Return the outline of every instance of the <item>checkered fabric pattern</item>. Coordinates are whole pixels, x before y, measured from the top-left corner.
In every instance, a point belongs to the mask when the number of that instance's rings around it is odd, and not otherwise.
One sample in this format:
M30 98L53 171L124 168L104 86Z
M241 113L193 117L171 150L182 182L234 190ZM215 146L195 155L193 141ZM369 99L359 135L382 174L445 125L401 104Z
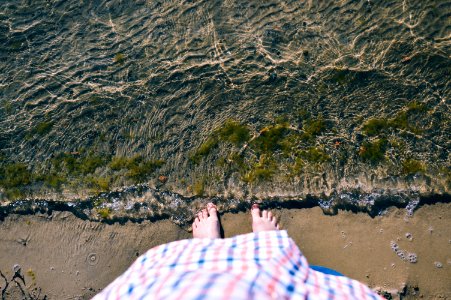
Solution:
M192 239L178 241L156 247L139 257L124 274L119 277L94 298L94 300L111 299L260 299L382 299L365 285L352 279L324 274L310 269L307 261L285 230L245 234L225 239Z

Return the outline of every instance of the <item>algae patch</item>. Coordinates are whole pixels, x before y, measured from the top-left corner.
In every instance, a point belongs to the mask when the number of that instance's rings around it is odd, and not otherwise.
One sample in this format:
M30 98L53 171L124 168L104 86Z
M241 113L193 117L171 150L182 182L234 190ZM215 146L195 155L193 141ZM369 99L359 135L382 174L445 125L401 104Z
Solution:
M146 180L152 176L154 172L164 164L164 161L156 159L147 159L142 155L137 155L130 157L112 157L108 155L81 150L76 152L64 152L56 154L44 165L39 169L33 169L24 162L15 162L7 161L4 157L0 159L0 186L7 199L17 199L49 190L60 192L64 190L75 190L82 189L92 194L109 191L114 187L125 180L130 184L134 184L142 182Z

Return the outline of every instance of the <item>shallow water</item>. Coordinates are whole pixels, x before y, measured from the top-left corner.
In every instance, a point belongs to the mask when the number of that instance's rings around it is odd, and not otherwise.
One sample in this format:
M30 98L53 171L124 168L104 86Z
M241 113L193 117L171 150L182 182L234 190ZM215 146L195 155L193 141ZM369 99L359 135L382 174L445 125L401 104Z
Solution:
M226 206L249 202L253 199L306 199L308 195L323 199L320 203L356 201L346 195L356 193L362 197L396 196L389 198L396 203L399 195L449 193L450 181L449 135L449 95L451 1L263 1L142 1L5 1L0 5L0 149L3 159L0 163L23 162L31 172L52 172L51 159L61 153L93 153L102 157L130 157L137 155L165 161L160 168L138 180L117 179L106 164L87 170L82 176L109 179L107 191L144 182L153 188L188 197L195 195L218 196ZM258 136L263 128L275 123L282 116L294 129L302 131L308 118L323 118L326 128L311 139L297 143L295 149L320 149L329 159L320 162L304 159L301 171L287 177L288 170L294 163L295 154L281 155L279 149L272 154L276 168L269 179L246 182L234 166L217 164L219 160L237 151L235 146L225 142L194 165L189 158L215 130L231 118L247 125L252 136ZM85 186L65 182L55 190L32 181L18 188L25 190L21 197L64 200L83 199L95 193L86 191ZM389 145L378 161L365 160L363 149L371 142L386 139ZM395 124L374 135L364 131L366 122L373 118L384 118ZM241 153L245 163L257 165L263 157L250 148ZM0 194L5 202L9 197L7 193ZM158 181L160 175L166 176L168 180Z

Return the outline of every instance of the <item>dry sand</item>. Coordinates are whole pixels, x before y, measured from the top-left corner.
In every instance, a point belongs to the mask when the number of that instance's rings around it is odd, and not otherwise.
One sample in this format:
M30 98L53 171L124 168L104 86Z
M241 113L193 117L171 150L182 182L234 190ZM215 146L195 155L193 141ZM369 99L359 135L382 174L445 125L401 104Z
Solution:
M319 208L275 211L283 228L287 230L299 246L311 264L332 267L348 276L366 283L371 287L391 292L395 299L402 293L402 298L451 299L451 204L436 204L422 207L411 217L406 217L404 209L392 209L384 216L372 218L365 214L341 211L335 216L325 216ZM13 277L13 264L19 264L25 279L25 292L41 291L40 299L46 294L49 299L89 299L125 270L138 256L153 246L192 236L189 232L168 221L108 225L103 223L84 221L67 212L52 215L10 216L0 223L0 269L8 280ZM245 213L221 215L221 220L226 237L251 231L250 216ZM389 245L394 240L400 249L417 254L418 263L410 263L399 258ZM11 282L5 294L7 299L17 299L22 293L15 282ZM4 280L0 278L1 290L5 287ZM411 234L411 239L406 237L407 232ZM438 262L443 266L437 267Z

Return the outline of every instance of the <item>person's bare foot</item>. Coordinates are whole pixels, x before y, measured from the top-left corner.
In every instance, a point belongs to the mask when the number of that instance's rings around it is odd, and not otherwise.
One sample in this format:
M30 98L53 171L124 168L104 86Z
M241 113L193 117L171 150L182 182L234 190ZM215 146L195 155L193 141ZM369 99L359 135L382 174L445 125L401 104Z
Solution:
M193 232L193 238L220 238L220 225L217 213L217 207L212 203L208 203L206 209L204 209L198 213L192 226Z
M251 211L252 219L252 226L253 232L269 231L274 230L279 230L279 226L276 219L270 211L265 211L267 210L260 211L258 204L253 204L252 207Z

